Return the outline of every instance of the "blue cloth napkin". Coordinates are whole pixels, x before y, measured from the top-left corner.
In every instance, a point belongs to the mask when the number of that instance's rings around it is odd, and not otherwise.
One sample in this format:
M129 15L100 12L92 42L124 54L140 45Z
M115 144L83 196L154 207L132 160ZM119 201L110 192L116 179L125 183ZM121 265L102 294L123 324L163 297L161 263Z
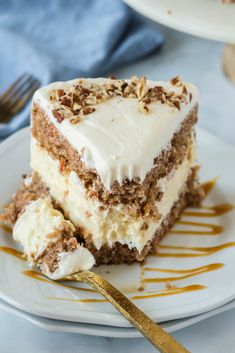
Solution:
M56 80L65 80L77 77L99 76L112 73L112 68L133 62L150 53L160 48L163 42L161 34L131 11L129 7L119 0L39 0L35 1L21 0L0 0L0 47L8 46L9 50L3 52L5 65L9 60L9 69L4 69L4 76L1 72L2 68L2 57L0 48L0 93L18 76L26 70L41 79L43 84ZM6 125L0 124L0 138L3 138L28 123L29 105L20 115L25 117L20 119L16 116L11 123ZM23 60L25 49L29 50L30 45L32 54L28 56L27 66ZM14 69L12 73L12 64Z

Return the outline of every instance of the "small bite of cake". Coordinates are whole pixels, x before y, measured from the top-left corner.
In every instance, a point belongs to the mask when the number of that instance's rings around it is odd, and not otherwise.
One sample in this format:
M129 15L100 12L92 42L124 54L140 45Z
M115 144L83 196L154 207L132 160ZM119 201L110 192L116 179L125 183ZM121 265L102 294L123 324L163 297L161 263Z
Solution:
M86 248L79 244L77 240L74 236L75 228L71 222L65 219L61 212L54 208L49 198L40 198L31 202L27 205L22 213L18 218L13 228L13 239L20 243L23 248L25 256L30 263L37 266L45 275L53 279L61 278L79 271L91 269L95 262L93 255Z

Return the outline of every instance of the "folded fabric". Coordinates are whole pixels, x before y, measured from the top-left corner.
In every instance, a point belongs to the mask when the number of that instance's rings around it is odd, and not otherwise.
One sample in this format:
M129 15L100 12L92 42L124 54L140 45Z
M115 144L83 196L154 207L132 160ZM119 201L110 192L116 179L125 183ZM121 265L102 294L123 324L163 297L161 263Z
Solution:
M40 65L45 67L46 74L48 81L57 80L65 80L80 76L96 76L111 73L113 68L136 60L158 49L163 43L162 35L142 19L131 11L129 7L118 0L55 0L51 1L45 0L30 1L26 0L0 0L0 29L7 29L21 37L30 44L41 59ZM4 36L4 30L0 34L0 45L4 44L13 49L6 51L11 64L14 57L16 69L12 71L10 66L6 76L6 69L1 84L0 91L4 88L19 75L25 71L25 63L21 62L26 45L18 46L15 51L15 39L11 41L8 34L8 44ZM28 122L28 106L25 110L25 116L20 124L12 123L10 127L0 123L0 138L8 135ZM28 70L38 76L37 67L31 67L30 56ZM0 49L0 69L2 59ZM3 61L8 62L6 55Z

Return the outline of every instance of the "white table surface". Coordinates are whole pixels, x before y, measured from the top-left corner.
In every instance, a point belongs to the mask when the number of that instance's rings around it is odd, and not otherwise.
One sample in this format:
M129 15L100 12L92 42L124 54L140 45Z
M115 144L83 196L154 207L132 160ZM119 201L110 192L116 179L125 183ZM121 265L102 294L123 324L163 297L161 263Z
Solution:
M195 83L199 88L201 97L200 112L200 126L212 132L223 140L235 145L235 88L224 76L221 70L221 59L223 48L222 44L193 37L160 27L165 34L166 43L161 52L129 66L117 70L111 73L123 78L135 75L145 75L152 79L166 80L179 73L184 79ZM0 310L0 353L11 353L15 352L34 353L65 353L110 353L132 353L148 353L157 351L144 339L118 339L102 338L72 334L51 333L38 328L18 317ZM235 353L235 310L228 312L202 322L177 332L173 335L193 352L202 353Z

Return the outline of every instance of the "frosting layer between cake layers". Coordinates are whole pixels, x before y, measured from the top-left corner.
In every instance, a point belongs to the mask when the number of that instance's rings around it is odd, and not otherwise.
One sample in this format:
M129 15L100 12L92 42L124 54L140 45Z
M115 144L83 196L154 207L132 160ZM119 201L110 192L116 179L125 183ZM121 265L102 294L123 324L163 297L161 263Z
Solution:
M177 166L165 177L159 179L158 184L163 193L161 200L156 202L156 206L160 214L160 218L156 220L149 217L145 218L141 216L132 216L128 214L128 204L119 204L116 206L109 206L105 208L101 208L101 203L89 197L86 189L76 173L72 171L66 174L60 172L60 165L58 160L53 159L45 149L41 148L38 142L32 138L31 151L31 166L40 176L45 184L49 187L51 196L57 201L74 224L82 229L82 235L94 244L95 248L99 249L104 245L111 247L117 242L123 244L127 244L130 249L135 248L140 252L147 243L152 240L156 231L160 227L161 223L171 210L174 204L178 199L180 194L184 189L187 180L192 168L195 164L195 149L194 144L190 145L187 156L181 164Z

